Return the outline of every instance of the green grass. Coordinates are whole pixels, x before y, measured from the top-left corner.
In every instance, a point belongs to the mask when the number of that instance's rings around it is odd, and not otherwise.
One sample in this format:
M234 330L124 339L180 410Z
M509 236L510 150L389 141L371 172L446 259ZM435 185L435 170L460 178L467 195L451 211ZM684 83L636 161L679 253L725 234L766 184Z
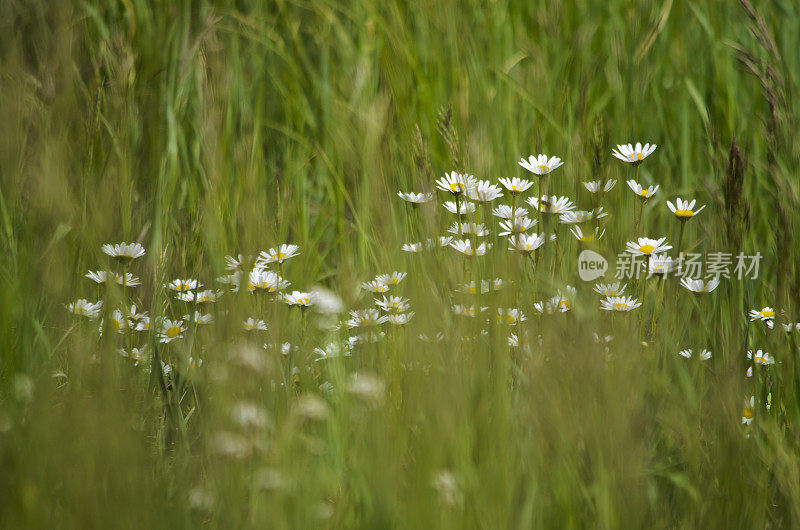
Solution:
M288 1L7 1L0 8L0 528L768 528L800 526L800 387L797 336L748 322L747 310L769 306L785 311L775 322L800 321L798 111L792 97L800 82L800 11L792 2L771 2L755 11L730 1L424 2ZM567 162L549 178L550 191L591 207L582 180L620 179L607 199L601 253L612 258L635 236L665 237L675 246L680 228L664 203L678 195L709 206L685 227L683 250L763 253L758 280L725 282L711 294L696 298L673 282L651 281L644 309L612 316L598 310L600 298L576 277L577 243L563 225L536 273L495 235L496 250L467 264L451 249L412 256L399 250L403 243L440 234L452 220L439 205L427 205L411 218L396 191L434 191L433 181L453 169L485 179L527 175L516 160L543 151ZM164 346L151 333L96 336L98 325L64 310L73 299L105 297L108 310L130 301L155 316L180 316L188 309L161 286L174 278L197 277L209 288L223 272L225 254L253 255L284 242L300 244L301 254L284 265L293 290L321 285L339 294L348 310L371 305L359 283L395 269L409 273L396 291L409 298L416 316L406 328L387 327L385 340L357 347L352 356L314 363L313 349L348 334L320 328L317 317L243 293L225 295L213 307L217 322ZM521 308L530 319L516 330L530 339L530 348L507 347L508 326L488 325L451 314L451 302L474 303L452 290L469 279L498 277L515 283L480 304ZM104 242L140 241L148 253L129 268L144 285L101 293L84 274L113 266L99 249ZM656 142L659 148L640 168L639 181L662 186L644 212L640 233L635 232L634 198L624 183L633 173L609 155L615 143ZM572 312L540 317L532 305L567 283L579 289ZM154 357L136 366L116 350L145 343L175 368L163 378ZM371 374L385 387L380 400L347 391L354 373ZM745 349L769 350L777 364L746 379ZM240 322L262 312L268 332L246 335ZM746 429L740 422L744 398L756 396L755 422ZM289 341L299 349L289 357L263 349L262 344ZM677 356L686 347L715 352L706 363ZM591 339L594 331L615 335L608 353ZM452 109L452 124L440 135L440 109ZM243 405L254 412L250 425L235 421ZM290 362L298 367L297 383L284 387ZM422 342L416 336L442 331L443 342ZM323 410L310 420L309 403ZM641 298L641 283L626 293Z

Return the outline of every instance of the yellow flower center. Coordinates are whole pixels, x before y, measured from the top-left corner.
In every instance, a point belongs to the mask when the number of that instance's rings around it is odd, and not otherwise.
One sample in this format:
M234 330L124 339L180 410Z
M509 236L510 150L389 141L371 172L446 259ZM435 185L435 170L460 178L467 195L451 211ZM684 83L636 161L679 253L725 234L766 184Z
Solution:
M298 301L298 303L304 305L308 305L309 303L309 299L307 298L299 298Z
M594 236L590 235L583 235L580 239L580 241L585 242L591 242L595 240Z
M278 252L276 256L277 259L279 260L283 260L285 255L283 252Z
M178 336L181 332L181 328L177 326L172 326L166 330L165 333L166 337L170 338L174 338Z
M609 297L612 296L616 296L616 291L610 290L606 290L605 289L604 294Z
M640 196L644 198L648 198L649 196L649 191L646 189L642 189L641 193L640 191Z
M82 307L75 307L74 310L75 313L82 313L84 312L84 308Z
M615 304L617 310L623 310L627 308L627 304L625 303L619 302Z
M679 218L689 218L693 216L694 214L691 210L683 209L679 209L674 212L674 214Z
M544 172L549 172L549 167L546 165L539 165L536 167Z
M112 320L112 327L116 330L120 330L122 327L122 322L118 320Z
M745 419L751 419L754 417L754 413L752 408L750 407L745 407L743 410L742 414Z
M774 317L774 310L768 309L770 310L764 309L759 312L760 316L761 316L765 318L770 318Z
M245 323L244 326L246 330L252 330L253 328L253 324L247 323Z
M455 182L450 184L450 188L451 192L456 193L460 192L462 190L462 186L459 182Z
M653 245L647 244L639 247L640 252L641 252L648 255L652 253L655 248Z
M567 300L561 300L559 303L559 307L563 309L569 309L570 307L570 302Z

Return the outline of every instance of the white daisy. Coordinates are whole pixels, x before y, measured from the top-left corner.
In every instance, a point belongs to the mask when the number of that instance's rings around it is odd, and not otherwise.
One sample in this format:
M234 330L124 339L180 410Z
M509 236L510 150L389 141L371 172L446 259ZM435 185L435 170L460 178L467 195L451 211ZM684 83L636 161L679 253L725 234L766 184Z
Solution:
M250 317L243 322L243 329L247 331L267 331L267 326L264 320L256 319Z
M681 221L686 221L694 216L705 208L705 204L694 211L694 207L697 200L685 201L677 197L675 205L670 201L666 201L668 207L673 214Z
M540 176L547 175L555 169L563 165L563 163L560 158L554 156L548 159L547 155L540 154L536 158L532 155L526 160L522 157L518 163L518 164L530 172Z
M635 146L628 144L621 144L617 145L617 148L612 150L612 155L622 161L638 165L648 156L654 152L657 146L654 144L645 144L643 147L642 144L637 142Z
M746 356L748 360L752 360L753 364L760 366L770 366L775 364L775 360L769 353L760 349L755 352L748 350Z
M292 244L283 244L277 248L271 248L267 251L262 251L259 255L256 261L256 267L263 268L272 263L277 263L281 264L286 260L296 256L299 254L299 246Z
M633 255L648 255L656 254L670 250L673 246L664 244L666 240L665 236L656 240L642 237L635 241L628 242L626 245L626 250Z
M409 307L409 299L398 296L391 296L387 297L385 296L380 300L375 300L375 304L386 312L395 313L405 312Z
M68 311L74 314L84 316L90 319L97 318L104 302L100 301L94 304L84 299L80 299L71 303L66 306Z
M523 312L515 308L511 308L505 309L501 308L497 308L497 315L496 319L497 323L503 323L511 325L526 321L527 319Z
M583 243L589 243L593 242L602 238L605 232L605 229L600 229L599 227L595 227L594 231L585 233L584 233L579 225L574 227L569 230L577 239Z
M104 244L102 247L102 251L106 254L120 261L128 262L145 255L145 250L143 246L138 243L120 243L118 244Z
M527 216L528 212L526 208L516 208L512 215L512 210L510 206L504 205L500 205L494 209L492 213L493 215L502 219L511 219L513 215L513 217L522 217Z
M487 180L481 180L477 182L476 186L468 191L468 195L471 200L482 202L490 202L503 196L501 188Z
M405 243L407 244L403 244L401 249L406 252L415 253L417 253L422 252L423 248L422 243Z
M593 290L599 294L608 297L617 297L623 294L627 284L622 284L621 286L619 282L617 282L606 284L598 283L594 285Z
M696 356L700 360L707 360L711 358L712 354L710 350L704 349ZM678 352L678 354L686 358L691 358L694 354L692 349L685 349Z
M532 197L527 199L527 203L535 210L539 211L541 206L541 211L544 213L562 214L574 210L574 205L570 199L566 197L549 196L544 195L540 197Z
M400 198L409 203L413 206L417 207L421 204L429 202L433 200L433 193L413 193L415 192L405 193L398 190L397 194Z
M395 271L390 274L381 274L376 276L375 280L383 283L390 286L398 285L407 275L407 273ZM449 244L449 241L446 243Z
M241 253L235 256L227 255L224 258L226 269L232 271L237 271L241 270L244 259Z
M371 281L362 283L362 288L367 291L374 293L384 293L389 291L389 286L384 282L380 281L376 279Z
M493 280L481 280L480 284L481 286L481 294L485 294L491 291L498 291L503 288L504 284L503 280L500 278L496 278ZM471 294L477 294L477 286L474 280L457 288L459 291Z
M452 307L454 314L461 316L471 317L475 317L478 311L482 312L488 310L488 307L481 307L477 310L475 305L468 306L457 304Z
M372 327L388 321L387 317L381 314L377 309L369 308L369 309L350 311L350 319L345 322L345 324L348 328L365 327Z
M668 256L652 255L648 262L648 272L650 276L655 275L664 276L678 269L678 265L677 261Z
M212 314L204 314L199 311L195 311L193 315L185 315L181 318L186 321L191 321L200 325L206 325L212 323L214 319Z
M458 240L454 241L449 245L454 249L468 257L479 256L483 256L490 247L491 249L491 244L483 243L476 247L473 247L471 242L468 238L463 240Z
M416 313L412 311L405 313L392 313L387 316L388 322L394 325L398 326L402 326L407 324L411 319L414 315Z
M623 312L630 311L641 306L641 302L632 297L616 296L611 296L606 299L601 301L601 308L602 310Z
M606 193L615 187L617 180L611 179L604 182L599 181L595 181L583 182L584 187L591 193L594 194L600 192Z
M290 286L290 282L286 281L276 272L259 268L255 268L249 273L248 289L252 292L270 293L280 291Z
M166 285L166 287L172 290L179 292L185 292L190 291L203 286L195 279L176 279Z
M768 306L758 310L749 310L749 316L751 321L758 320L765 321L769 321L773 320L775 316L775 312L773 308Z
M185 332L186 328L183 322L179 320L172 320L165 318L161 321L161 326L158 333L159 342L164 343L168 343L174 340L183 338L182 334Z
M741 423L745 425L750 425L754 418L754 408L755 410L754 396L749 397L751 398L745 400L744 405L742 412L742 416Z
M447 201L442 205L445 209L451 213L455 214L457 213L462 216L475 211L476 205L473 203L465 201L461 201L457 207L456 202L451 201Z
M563 224L579 224L584 223L605 217L609 214L603 210L605 209L602 206L591 211L584 211L580 210L576 211L570 211L560 214L559 218L559 222Z
M294 291L290 294L283 294L283 301L287 304L291 306L297 306L303 308L311 306L313 303L313 297L312 293L306 292Z
M643 188L643 186L632 179L627 181L627 183L631 190L640 198L644 200L652 197L659 189L659 185L652 185L647 188Z
M681 285L688 290L697 293L712 292L720 283L719 278L713 278L707 281L703 281L702 279L698 279L682 278L680 282Z
M533 182L525 179L521 179L517 177L511 178L500 178L499 181L508 192L513 195L517 195L526 191L533 185Z
M544 234L539 234L533 233L528 235L524 234L520 234L513 237L509 237L509 250L513 250L528 255L540 247L545 243L545 238Z
M531 228L538 222L523 216L519 218L515 218L513 221L509 220L500 222L499 225L502 230L498 235L503 236L508 236L526 233Z
M458 236L460 230L460 235L469 235L471 234L480 237L486 236L489 233L485 226L481 223L460 223L454 222L448 230L448 232Z
M442 178L435 182L438 189L450 193L454 196L459 196L466 193L471 189L476 186L476 180L473 176L465 174L460 174L454 171L447 174Z
M426 245L428 249L439 247L444 247L449 246L454 239L452 236L440 236L436 239L432 239L430 238L426 240ZM479 225L469 224L461 224L464 233L467 233L474 228L477 230ZM454 230L453 233L457 233L458 228L458 224L454 223L449 230ZM484 236L489 233L484 231L484 232L478 235ZM482 230L483 225L480 225L480 229Z

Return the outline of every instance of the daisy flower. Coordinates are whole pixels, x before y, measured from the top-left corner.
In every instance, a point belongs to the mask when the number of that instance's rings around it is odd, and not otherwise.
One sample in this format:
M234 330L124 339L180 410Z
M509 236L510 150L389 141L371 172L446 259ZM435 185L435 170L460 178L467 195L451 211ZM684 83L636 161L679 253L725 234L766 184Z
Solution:
M706 205L704 205L694 211L694 207L697 200L685 201L677 197L674 205L670 200L666 201L667 205L670 210L680 221L684 222L691 218L704 209Z
M643 188L643 186L632 179L627 181L627 183L631 190L640 198L644 200L651 198L659 189L659 185L652 185L647 188Z
M105 244L101 247L103 252L115 259L127 263L146 254L143 246L137 243L120 243L118 244Z
M362 288L367 291L374 293L384 293L389 291L389 286L384 282L383 282L376 279L369 282L362 282Z
M559 222L563 224L580 224L605 217L609 214L603 210L605 209L602 206L592 211L584 211L580 210L576 211L570 211L560 214L559 218Z
M547 175L555 169L563 165L563 163L560 158L554 156L548 159L547 155L540 154L536 158L532 155L526 160L522 157L518 163L518 164L530 172L540 176Z
M489 232L482 223L460 223L454 222L448 230L448 232L457 235L459 234L459 229L461 235L467 235L471 234L480 237L486 236Z
M299 246L292 244L283 244L277 248L271 248L267 251L262 251L259 255L256 261L256 267L263 268L267 265L273 263L277 263L281 264L286 260L296 256L299 254Z
M195 279L176 279L166 285L166 287L170 289L181 293L184 292L190 291L203 286Z
M773 308L767 306L759 310L749 310L749 316L751 321L758 320L765 321L769 321L773 320L775 316L775 312Z
M386 312L391 312L398 313L406 311L409 307L409 299L398 296L389 296L388 299L385 295L381 300L376 300L375 304Z
M754 396L749 397L751 398L745 400L744 405L742 412L742 416L741 423L745 425L750 425L754 418L754 411L755 405L754 400Z
M435 183L438 189L450 193L454 196L460 196L468 191L476 185L476 180L473 176L465 174L460 174L454 171L439 179Z
M707 360L711 358L712 354L710 350L704 349L696 356L700 360ZM678 354L688 359L693 356L693 349L685 349L678 352Z
M241 253L235 256L227 255L224 258L226 270L235 271L241 270L244 259Z
M412 311L405 313L395 313L387 315L388 322L394 325L399 326L406 325L411 319L415 313Z
M752 361L754 365L761 366L769 366L775 364L775 360L770 354L760 349L755 352L751 350L747 350L747 359Z
M151 321L150 317L144 317L135 322L134 330L139 332L148 331L151 329Z
M526 316L519 310L515 308L511 308L505 309L501 308L497 308L497 323L503 323L511 325L517 324L519 322L523 322L527 320Z
M85 299L80 299L72 303L71 303L66 306L68 311L74 314L84 316L90 319L94 319L98 316L104 302L91 303Z
M196 303L201 304L210 303L216 301L217 297L222 295L222 291L215 291L210 289L208 290L204 290L197 293L195 299Z
M407 275L407 273L395 271L390 274L383 274L375 276L375 280L383 283L390 286L398 285ZM450 240L446 243L449 245Z
M126 273L122 275L107 271L90 271L84 276L100 284L112 281L120 285L135 286L141 285L140 280L130 273Z
M601 301L601 308L602 310L623 312L630 311L641 306L641 303L636 299L632 297L616 296L611 296L606 299Z
M406 252L415 253L417 253L422 252L423 248L422 243L405 243L407 244L403 244L401 249Z
M584 187L591 193L594 194L600 192L606 193L615 187L617 180L611 179L613 180L606 180L604 183L600 181L595 181L583 182Z
M642 237L635 241L628 242L626 245L626 250L633 255L644 255L649 256L670 250L673 246L664 244L666 240L665 236L657 240Z
M503 236L510 236L525 233L538 222L523 216L519 218L515 218L513 221L509 220L500 222L499 225L502 230L498 235Z
M593 242L602 238L605 232L605 229L600 229L599 227L595 227L594 231L585 233L584 233L579 225L574 227L569 230L577 239L583 243L589 243Z
M653 255L649 260L648 265L648 271L650 276L655 275L664 276L674 271L678 268L677 262L668 256Z
M529 235L521 234L509 238L509 250L514 250L522 253L528 255L540 247L545 243L545 238L544 234L539 234L533 233Z
M405 193L398 190L397 194L401 199L411 204L412 206L417 207L422 204L429 202L433 200L433 193L413 193L415 192Z
M264 320L255 319L250 317L243 322L243 329L247 331L267 331L267 326Z
M365 327L372 327L387 322L388 318L380 314L378 310L370 307L369 309L350 311L350 319L345 322L345 324L348 328Z
M442 205L445 209L451 213L455 214L457 213L462 216L475 211L476 205L473 203L465 201L460 202L457 207L456 202L451 201L447 201Z
M642 144L637 142L635 146L628 144L618 144L616 148L612 150L612 155L622 161L638 165L648 156L654 152L657 146L654 144L645 144L643 147Z
M140 348L131 348L130 352L124 349L118 350L120 355L127 358L134 360L134 366L138 366L140 362L146 358L147 352L147 347L146 345Z
M454 237L450 236L439 236L439 239L432 239L430 238L426 240L426 244L427 248L434 248L438 245L440 247L444 247L449 246L454 239ZM468 233L474 227L478 225L462 224L463 233ZM452 233L457 233L458 228L458 224L454 223L450 229L455 231ZM483 232L485 233L476 234L481 236L485 235L489 232ZM483 225L480 225L482 231L482 228Z
M606 284L598 283L594 285L593 290L599 294L608 297L617 297L623 294L627 284L622 284L621 286L619 282L617 282Z
M276 272L260 268L256 268L251 271L249 275L248 288L251 292L273 292L280 291L290 286L290 282L286 281Z
M707 281L700 279L683 278L679 281L681 285L688 290L697 293L701 293L710 292L716 289L720 282L719 278L713 278Z
M540 197L532 197L527 199L527 203L535 210L547 213L562 214L574 210L574 205L570 199L566 197L549 196L544 195Z
M204 325L212 323L214 319L212 314L203 314L199 311L195 311L193 315L185 315L181 318L186 321L191 321L200 325Z
M481 202L490 202L503 196L501 188L487 180L481 180L477 182L476 186L468 191L468 195L471 200Z
M183 338L182 335L186 329L183 322L179 320L172 320L164 318L161 323L161 327L158 333L159 342L164 343L168 343L174 340Z
M457 304L452 307L453 313L460 316L473 317L477 315L478 310L475 305L467 306ZM486 311L489 307L480 307L479 310L481 312Z
M499 181L502 186L512 195L517 195L524 192L530 188L533 184L533 182L525 179L521 179L517 177L510 178L500 178Z
M476 247L474 249L471 242L468 238L463 240L459 240L453 241L450 245L452 248L468 257L479 256L483 256L490 247L491 249L491 244L483 243Z
M570 310L572 306L572 301L576 295L576 289L571 286L566 286L566 294L559 290L555 296L548 301L557 311L564 312Z
M126 273L122 275L115 275L115 279L116 283L124 286L133 287L141 285L141 281L137 277L130 273Z
M511 207L506 205L500 205L494 209L492 213L493 215L502 219L510 219L513 217L525 217L528 213L527 209L523 208L516 208L513 213Z
M109 318L109 328L114 331L120 332L127 327L127 320L123 316L122 312L118 309L115 309L112 313ZM101 330L103 326L101 322Z
M283 294L283 301L287 304L291 306L297 306L303 308L311 306L313 303L313 297L311 293L307 292L294 291L290 294Z
M323 348L316 347L312 352L319 356L313 360L316 362L342 356L350 356L350 344L348 343L341 345L335 342L327 343Z
M498 291L503 288L504 284L503 280L500 278L496 278L493 280L481 280L480 284L481 286L481 294L485 294L491 291ZM474 280L459 287L459 291L471 294L477 294L477 286Z
M242 271L238 270L230 274L221 276L215 279L221 283L231 285L231 290L234 292L238 292L241 284Z

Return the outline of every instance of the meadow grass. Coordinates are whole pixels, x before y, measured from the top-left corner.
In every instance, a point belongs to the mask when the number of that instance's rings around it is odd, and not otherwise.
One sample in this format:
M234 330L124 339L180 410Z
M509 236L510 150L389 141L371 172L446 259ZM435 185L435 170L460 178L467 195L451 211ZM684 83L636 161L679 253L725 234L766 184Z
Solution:
M800 522L800 383L796 329L786 334L780 324L800 321L799 115L793 97L800 81L800 11L792 2L672 1L301 1L11 1L0 3L0 485L0 528L797 528ZM456 219L437 204L452 199L433 184L451 170L491 181L519 176L536 182L518 201L545 193L570 197L582 210L603 204L605 236L593 247L610 260L637 236L662 237L685 252L763 254L757 280L724 280L713 292L696 296L670 279L630 282L627 293L645 304L630 313L600 311L600 296L577 277L577 253L583 248L564 225L548 224L559 235L530 260L509 251L494 219L481 207L470 221L487 223L493 250L468 260L449 247L411 254L401 245L439 236ZM323 315L219 284L227 255L251 257L285 243L299 244L300 254L279 267L294 291L321 287L340 298L342 310ZM337 324L373 302L360 283L396 270L408 276L388 293L408 298L414 315L406 326L380 325L380 341L363 340L349 354L319 361L315 348L342 344L357 333ZM191 317L179 340L159 342L158 319L191 315L199 304L180 302L165 284L177 278L197 278L206 288L226 291L207 311L216 322L200 326ZM617 143L658 143L635 174L642 185L661 185L656 195L642 205L625 183L637 170L610 155ZM134 304L152 317L152 332L114 331L112 310ZM559 156L565 163L542 182L516 163L539 152ZM100 250L103 243L141 242L147 253L124 268ZM100 286L84 277L90 269L133 273L141 287ZM682 229L664 202L677 196L708 206ZM577 287L569 312L541 315L534 307L568 285ZM104 300L99 320L75 316L64 307L78 299ZM485 295L456 292L467 281L502 277L505 288ZM620 181L598 204L581 182L608 179ZM396 191L434 192L434 201L413 210ZM528 320L508 325L495 322L496 308L521 309ZM488 306L489 320L453 314L458 305ZM774 328L748 318L748 310L775 307ZM754 367L745 352L768 351L776 363ZM264 319L267 331L244 331L246 318ZM753 395L753 422L742 424L743 407ZM131 347L148 351L140 363L131 358ZM695 357L704 347L714 354L704 362ZM599 345L592 333L615 338Z

